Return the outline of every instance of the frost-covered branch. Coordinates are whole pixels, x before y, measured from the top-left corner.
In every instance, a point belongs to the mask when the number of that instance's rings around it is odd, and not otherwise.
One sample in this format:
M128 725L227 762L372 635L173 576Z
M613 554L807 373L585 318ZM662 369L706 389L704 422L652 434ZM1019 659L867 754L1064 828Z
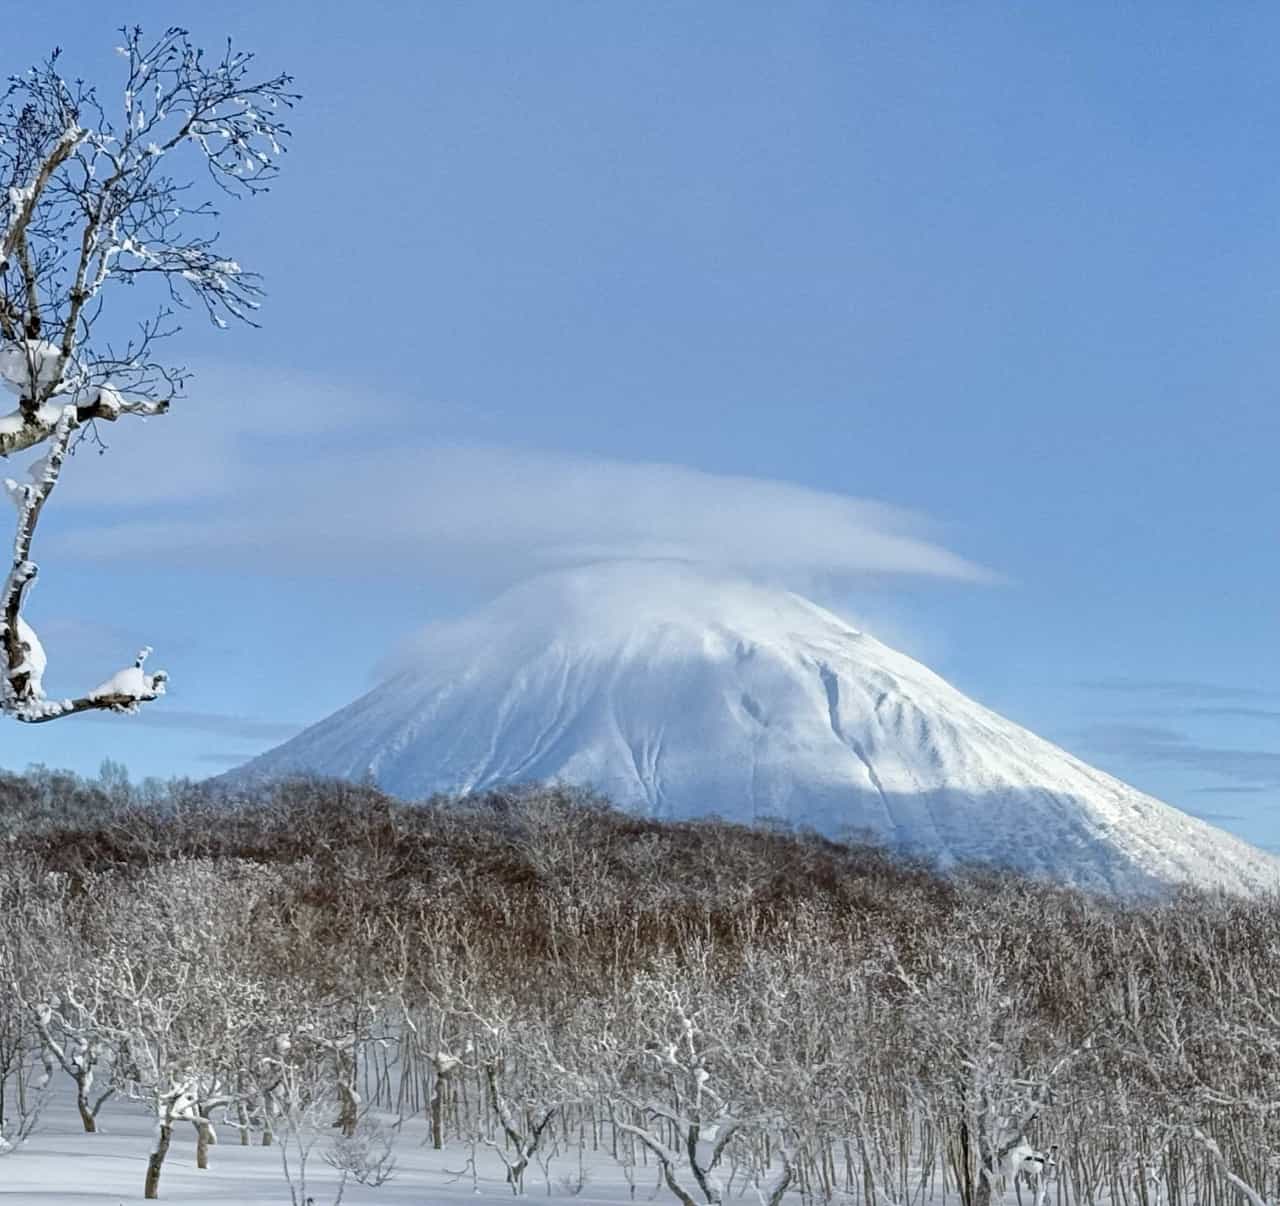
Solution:
M115 1091L112 1085L94 1094L99 1066L110 1054L112 1045L99 1016L100 1005L96 993L79 991L64 983L62 990L30 1003L28 1007L40 1045L46 1077L50 1076L54 1067L60 1067L75 1085L77 1108L86 1134L97 1130L97 1118L103 1106ZM15 983L12 988L16 997L20 991Z
M1273 1206L1255 1188L1233 1171L1222 1152L1219 1143L1197 1127L1191 1127L1188 1133L1190 1138L1209 1158L1214 1167L1226 1181L1239 1191L1242 1196L1253 1206Z
M45 697L42 680L47 659L38 636L21 615L25 596L39 571L29 556L41 512L59 477L77 422L74 406L63 407L55 426L54 437L45 455L32 465L27 483L5 479L4 486L17 510L17 525L11 567L0 595L0 613L7 670L0 699L5 709L19 720L38 723L89 710L135 711L140 703L154 700L164 693L168 675L163 670L148 674L142 668L150 649L140 652L133 667L122 670L85 695L76 699L51 700Z
M646 1128L624 1121L618 1117L617 1103L610 1099L605 1099L609 1109L611 1125L616 1132L630 1136L642 1144L657 1160L668 1188L683 1206L697 1206L696 1200L679 1180L680 1153L666 1144L656 1135Z
M217 55L206 55L180 27L149 41L138 28L122 30L126 76L119 107L106 105L92 86L61 74L58 52L37 68L11 78L0 105L0 386L17 396L15 409L0 416L0 458L44 446L47 452L31 468L28 482L5 481L17 509L14 557L0 600L4 667L0 710L27 722L41 722L95 709L128 712L164 693L165 674L143 674L141 660L83 696L54 701L43 694L44 651L22 611L37 568L30 555L36 524L69 452L97 423L164 415L184 384L185 369L157 360L156 344L176 332L175 313L195 307L221 328L233 320L253 325L262 291L259 280L219 246L213 195L247 196L266 190L290 135L283 118L296 99L287 75L259 76L252 55L228 45ZM124 313L118 286L139 286L127 296L144 302L147 283L156 283L151 311ZM201 198L193 183L203 177L212 187L212 196Z
M13 253L26 241L26 231L49 182L64 162L68 159L87 133L75 123L75 107L63 81L51 74L43 83L48 87L42 98L52 102L50 110L58 115L63 128L61 133L40 160L29 183L24 188L10 183L8 194L9 216L4 234L0 241L0 273L6 272ZM46 122L43 134L46 139L55 122ZM31 133L36 126L32 122L24 132ZM16 89L16 80L10 92Z
M561 1107L558 1103L544 1105L526 1129L516 1118L502 1088L500 1065L498 1059L488 1059L483 1066L492 1108L498 1117L507 1140L514 1148L514 1157L509 1157L498 1145L494 1145L507 1169L507 1180L515 1194L521 1191L525 1169L538 1151L544 1133Z

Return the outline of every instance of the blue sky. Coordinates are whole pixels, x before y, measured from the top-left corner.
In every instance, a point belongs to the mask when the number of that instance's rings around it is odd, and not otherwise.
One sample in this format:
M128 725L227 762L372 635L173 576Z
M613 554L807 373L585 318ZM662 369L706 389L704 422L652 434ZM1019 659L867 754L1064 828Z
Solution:
M50 651L53 689L91 686L147 641L174 677L171 697L135 719L100 717L3 730L0 761L93 768L109 754L140 774L207 774L264 748L368 688L377 665L417 626L468 607L548 559L683 540L819 595L997 709L1133 783L1265 845L1280 847L1280 658L1275 634L1280 255L1279 10L1261 5L997 5L715 2L381 2L296 4L137 1L122 16L156 30L178 20L211 45L229 33L305 93L283 177L268 198L227 208L226 247L268 280L263 330L220 333L194 323L174 350L199 372L188 403L165 419L110 430L106 456L78 455L46 514L31 614ZM80 1L50 0L5 39L6 69L19 69L59 42L69 68L109 84L118 70L112 19ZM652 523L617 495L653 500Z

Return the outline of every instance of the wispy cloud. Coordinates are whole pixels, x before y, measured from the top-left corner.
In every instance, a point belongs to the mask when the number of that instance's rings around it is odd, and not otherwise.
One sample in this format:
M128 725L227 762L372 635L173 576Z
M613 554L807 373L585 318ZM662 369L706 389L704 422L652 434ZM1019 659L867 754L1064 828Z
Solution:
M1186 714L1190 716L1203 717L1242 719L1269 722L1280 722L1280 710L1267 708L1240 706L1229 706L1225 707L1198 707L1186 709Z
M1261 785L1241 785L1226 785L1207 787L1197 787L1188 789L1191 794L1214 795L1251 795L1269 793L1275 790L1273 786Z
M557 565L614 557L671 557L781 575L904 575L983 582L996 578L990 571L943 545L936 524L897 506L764 478L712 473L680 465L561 455L542 451L441 440L433 423L435 409L408 401L381 402L294 381L224 388L235 401L217 410L202 402L150 423L142 437L125 440L107 456L74 466L51 545L53 553L91 558L163 558L168 562L346 574L374 571L491 580L497 566L508 580Z
M1246 822L1252 818L1247 817L1242 814L1221 812L1195 811L1190 814L1212 823L1217 824Z
M1280 787L1280 752L1267 749L1241 748L1199 743L1180 731L1167 727L1125 723L1098 723L1087 727L1081 734L1085 742L1095 751L1141 763L1176 766L1245 781L1251 785L1248 789Z
M296 724L227 714L164 708L144 708L131 718L132 723L139 726L204 733L231 738L242 738L247 740L280 741L295 735L302 727ZM113 723L117 718L95 713L92 718L99 723Z
M195 755L195 760L204 764L229 767L242 765L255 755L251 753L206 752Z
M1079 681L1074 685L1085 690L1122 694L1144 695L1191 700L1238 699L1263 697L1268 693L1254 688L1192 680L1154 680L1120 677Z

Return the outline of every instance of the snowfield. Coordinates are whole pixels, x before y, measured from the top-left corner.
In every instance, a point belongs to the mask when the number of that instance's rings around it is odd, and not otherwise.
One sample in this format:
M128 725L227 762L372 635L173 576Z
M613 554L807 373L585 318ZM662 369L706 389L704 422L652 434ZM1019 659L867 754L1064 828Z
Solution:
M111 1102L103 1109L101 1134L84 1134L72 1101L61 1101L46 1114L45 1123L20 1149L0 1158L0 1201L46 1206L76 1206L83 1201L107 1204L142 1202L142 1180L151 1144L151 1125L144 1112L128 1102ZM289 1185L280 1168L280 1147L238 1147L235 1128L224 1128L207 1170L196 1170L195 1130L178 1128L161 1179L159 1200L189 1206L233 1202L248 1206L276 1206L289 1200ZM483 1148L476 1155L480 1174L474 1189L469 1173L461 1180L447 1171L466 1165L469 1149L452 1145L439 1152L424 1144L427 1129L420 1118L404 1124L394 1177L376 1189L349 1183L341 1199L350 1206L397 1206L401 1203L475 1202L478 1195L500 1201L511 1198L499 1158ZM626 1186L611 1160L597 1158L591 1170L589 1188L575 1202L618 1202L626 1199ZM321 1159L322 1141L307 1164L307 1193L328 1206L338 1188L338 1174ZM550 1165L553 1181L577 1171L577 1157L561 1156ZM529 1196L545 1197L545 1184L535 1184L530 1177Z
M65 1094L45 1115L40 1129L20 1148L0 1158L0 1200L24 1206L78 1206L91 1203L113 1206L143 1202L143 1180L153 1128L144 1110L132 1103L112 1100L103 1109L100 1134L84 1135L71 1098ZM425 1203L475 1203L479 1200L510 1201L512 1197L499 1156L484 1147L476 1148L476 1179L465 1167L472 1153L469 1145L454 1142L437 1152L430 1147L426 1124L421 1116L404 1122L395 1152L397 1166L391 1180L373 1189L348 1181L341 1200L347 1206L421 1206ZM279 1206L290 1201L290 1186L282 1173L280 1147L239 1146L234 1127L222 1127L207 1170L195 1169L195 1129L178 1127L164 1166L159 1200L190 1206L236 1203L245 1206ZM577 1151L561 1151L548 1162L552 1200L607 1204L631 1200L622 1170L606 1151L585 1153L586 1185L580 1194L571 1194L562 1181L575 1186L580 1175ZM321 1159L328 1138L319 1141L307 1165L307 1192L318 1206L330 1206L338 1189L338 1174ZM534 1165L526 1176L526 1197L547 1200L548 1186L542 1167ZM648 1200L659 1188L653 1166L637 1174L637 1199ZM656 1200L670 1199L664 1186Z
M1107 775L968 698L921 664L893 650L804 598L677 564L621 562L551 574L514 588L469 619L429 630L403 668L369 694L231 774L231 782L310 772L359 780L371 775L383 789L406 798L472 792L532 780L594 787L620 806L667 819L713 814L741 823L778 819L833 835L859 830L894 848L934 857L943 866L983 860L1095 890L1129 892L1182 882L1246 892L1280 885L1280 861Z

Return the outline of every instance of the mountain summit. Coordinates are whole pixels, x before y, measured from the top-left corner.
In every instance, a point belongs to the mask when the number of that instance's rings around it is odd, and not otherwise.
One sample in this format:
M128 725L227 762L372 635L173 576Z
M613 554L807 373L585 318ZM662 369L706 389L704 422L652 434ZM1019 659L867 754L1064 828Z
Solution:
M676 564L622 562L550 574L512 589L464 621L433 627L395 675L357 701L232 773L237 780L308 772L374 780L388 792L407 797L469 792L527 781L558 781L593 786L621 806L663 818L719 814L733 821L781 820L835 835L852 831L947 864L979 859L1095 889L1128 892L1181 881L1242 891L1280 885L1280 861L1093 768L970 699L924 667L800 596Z

